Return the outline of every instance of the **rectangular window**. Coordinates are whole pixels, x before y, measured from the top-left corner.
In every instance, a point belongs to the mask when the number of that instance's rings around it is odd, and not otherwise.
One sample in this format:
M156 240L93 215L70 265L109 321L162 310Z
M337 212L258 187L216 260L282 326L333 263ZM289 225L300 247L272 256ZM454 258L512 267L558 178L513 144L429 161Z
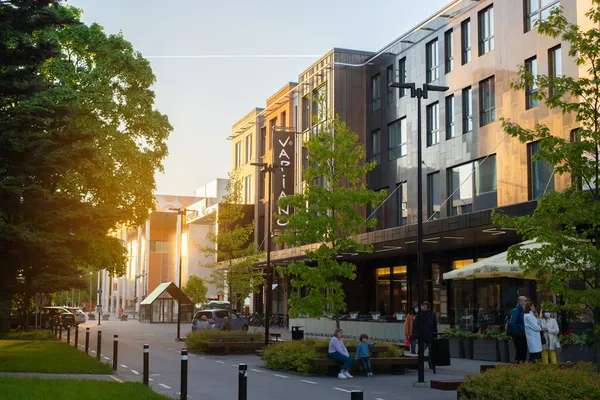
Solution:
M245 163L247 163L251 162L252 158L252 143L253 135L249 135L245 137Z
M379 129L374 131L371 134L371 157L370 155L369 161L373 162L377 165L381 163L380 156L380 131Z
M444 36L446 37L444 41L445 45L445 73L449 73L449 72L453 71L454 67L453 44L453 30L451 29L446 31Z
M244 204L254 204L253 188L252 175L251 175L244 177Z
M461 60L463 65L471 61L471 49L470 26L470 18L461 23Z
M378 74L372 77L372 111L376 111L376 110L380 109L381 104L380 93L380 74Z
M448 169L448 189L450 194L451 200L449 204L449 211L450 215L461 215L469 212L493 208L497 207L496 159L496 155L491 155L486 158Z
M439 77L439 65L438 44L438 40L434 38L434 40L426 44L426 78L427 83L437 80Z
M302 129L305 130L309 129L311 126L311 117L310 100L308 96L304 96L302 100L303 118L302 124Z
M525 89L526 99L526 109L530 109L538 106L538 100L533 97L537 94L538 89L535 80L537 77L537 60L535 56L525 61L525 69L530 77L527 79L533 79L530 83L526 85Z
M548 51L549 76L551 80L562 77L562 53L561 48L562 47L558 46L553 48ZM549 94L551 98L555 93L554 87L552 84L549 88Z
M479 47L479 56L481 56L493 50L494 50L494 11L493 6L489 6L483 10L478 13L478 25L479 41L478 39Z
M404 182L397 184L396 191L397 217L397 226L402 226L407 225L408 213L407 201L408 197L407 188L407 182Z
M394 89L389 85L394 82L394 65L389 65L386 70L387 84L387 100L388 104L392 103L393 99L393 91Z
M439 122L439 103L437 102L427 106L426 110L427 124L427 146L431 146L435 144L439 143L440 139Z
M546 193L554 190L554 169L552 165L541 159L536 159L536 154L540 151L539 146L539 142L536 142L528 144L528 150L530 194L530 200L534 200Z
M455 114L454 95L446 96L445 103L445 116L446 128L445 126L446 134L446 139L450 139L455 137Z
M560 6L560 0L524 0L524 31L527 32L535 28L536 24L538 20L543 20L547 19L550 15L552 11Z
M479 86L480 112L480 126L484 126L491 123L495 121L496 116L495 103L495 80L494 75L480 82Z
M235 157L234 164L235 168L237 168L242 165L242 145L241 141L235 143Z
M261 141L260 145L261 147L261 151L260 156L263 157L265 156L266 152L267 140L266 127L262 127L261 130Z
M438 171L427 176L428 209L427 220L432 219L439 219L440 217L441 191L440 193L440 174Z
M169 253L169 242L167 241L155 240L150 240L149 246L151 254L152 253ZM136 255L136 252L132 253Z
M469 163L464 165L459 166L448 169L448 185L451 196L450 211L450 215L461 215L472 211L473 201L473 163Z
M398 66L399 82L402 83L406 83L407 72L406 67L406 58L402 58L404 59L399 60ZM406 93L406 89L399 89L399 98L403 97Z
M388 159L391 160L397 159L407 154L407 133L406 118L403 118L388 125L388 134L389 144Z
M463 130L462 128L463 133L467 133L473 131L473 110L472 93L471 86L462 90L462 120Z
M264 199L265 199L266 189L266 173L265 171L261 171L260 181L259 194L261 200Z
M284 127L286 126L287 120L287 115L286 111L283 111L280 116L280 125Z

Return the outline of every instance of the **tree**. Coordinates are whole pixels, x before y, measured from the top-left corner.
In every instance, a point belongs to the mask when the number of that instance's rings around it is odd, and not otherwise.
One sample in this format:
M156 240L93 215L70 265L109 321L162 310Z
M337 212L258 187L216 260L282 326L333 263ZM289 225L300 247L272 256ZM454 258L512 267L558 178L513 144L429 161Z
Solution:
M250 206L244 205L242 200L243 188L243 183L240 175L241 171L237 169L229 174L230 180L227 187L229 194L223 197L219 203L217 210L209 216L210 222L219 228L210 231L205 238L213 244L209 246L198 246L199 250L206 254L215 256L215 261L202 265L212 270L208 282L215 285L219 294L224 296L228 289L231 303L237 307L241 306L243 301L250 295L259 292L259 287L263 280L262 271L255 266L261 260L262 254L257 249L252 239L254 228L254 223L246 217L252 213L246 212Z
M575 137L569 138L562 132L552 132L547 126L540 124L529 130L509 120L503 120L503 127L506 133L524 143L539 141L540 152L533 156L533 160L543 160L553 166L556 174L571 176L572 186L559 193L547 193L539 198L536 210L532 215L514 218L499 214L494 217L496 223L508 228L513 228L526 239L534 239L542 245L538 248L528 249L515 245L510 247L508 252L509 260L518 262L526 272L534 273L541 282L542 289L562 297L562 304L556 306L556 310L577 311L590 315L595 326L596 343L600 352L600 191L598 178L600 174L600 46L600 31L597 26L600 21L600 0L592 0L593 7L585 15L595 23L596 28L584 31L574 24L568 22L561 9L555 10L548 19L539 23L537 29L539 34L560 39L568 44L569 54L585 74L577 78L566 76L531 76L525 68L520 67L518 78L512 85L513 90L521 90L534 84L539 88L534 98L545 103L548 108L561 110L565 114L573 114L579 126ZM571 284L574 280L583 283L583 288L574 289ZM555 307L545 303L543 307Z
M289 302L291 315L306 314L320 317L326 309L335 316L339 328L338 313L346 309L342 279L355 279L355 264L337 259L342 251L370 252L373 248L353 240L352 236L360 233L363 228L376 226L376 220L372 218L366 220L361 214L359 206L378 205L383 199L382 194L367 189L365 181L367 172L373 169L376 163L365 163L365 150L358 138L338 116L328 120L324 114L312 117L314 121L321 124L320 133L309 138L304 144L308 152L309 165L304 171L303 177L306 187L304 192L281 198L278 204L284 208L288 206L294 210L292 214L278 216L288 224L280 240L289 246L298 246L314 242L320 246L316 250L305 252L309 262L299 261L277 269L282 275L291 277L291 285L295 288L308 288L308 293L304 298L295 292L291 294ZM322 186L314 183L316 178L321 178L327 183Z
M207 288L205 284L203 279L193 274L188 280L182 291L186 295L196 304L204 302L206 300Z

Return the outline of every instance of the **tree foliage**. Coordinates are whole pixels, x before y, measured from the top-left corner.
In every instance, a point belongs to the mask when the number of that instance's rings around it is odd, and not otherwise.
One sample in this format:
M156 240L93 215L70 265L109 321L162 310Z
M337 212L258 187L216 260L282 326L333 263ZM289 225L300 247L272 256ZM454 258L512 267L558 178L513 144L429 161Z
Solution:
M592 0L593 7L586 15L595 23L596 28L585 31L565 18L562 9L555 10L548 19L539 23L537 29L539 34L561 39L567 45L569 55L584 73L578 77L563 76L557 77L541 75L534 77L520 66L518 78L512 85L513 89L520 90L533 84L538 86L536 98L550 109L558 109L565 114L573 114L579 127L575 138L566 137L565 132L552 132L547 126L540 124L530 130L508 120L502 122L506 133L524 143L539 141L540 152L533 156L534 161L543 160L553 166L556 174L571 176L572 186L559 193L546 193L538 199L537 207L533 215L513 218L497 214L494 221L505 227L514 229L526 239L536 239L542 246L526 250L518 245L511 246L508 253L510 261L516 261L528 272L534 273L540 280L543 289L552 294L560 294L564 301L557 309L583 312L591 316L596 327L597 341L600 337L600 195L598 176L600 172L600 129L599 125L600 107L600 35L600 0ZM584 287L573 288L572 281L582 282Z
M291 294L289 304L291 315L306 314L319 317L326 311L336 315L345 309L345 297L342 284L343 279L355 279L355 264L337 259L342 251L370 252L372 247L353 240L352 236L360 233L362 228L375 226L376 219L366 220L360 211L360 206L377 205L383 200L382 194L375 192L366 188L366 173L374 168L374 163L365 163L365 149L358 141L358 136L337 116L329 119L325 114L313 116L315 123L320 125L320 132L308 138L304 144L308 152L308 166L303 172L304 192L281 198L278 203L283 207L289 206L295 211L291 214L278 216L288 224L280 240L290 246L299 246L312 243L318 244L317 250L305 252L309 261L294 262L277 270L282 274L291 277L292 287L309 289L305 297L295 292ZM324 185L316 184L316 180L326 181Z
M186 295L196 304L204 302L206 300L207 288L205 284L203 279L193 274L188 280L182 291Z

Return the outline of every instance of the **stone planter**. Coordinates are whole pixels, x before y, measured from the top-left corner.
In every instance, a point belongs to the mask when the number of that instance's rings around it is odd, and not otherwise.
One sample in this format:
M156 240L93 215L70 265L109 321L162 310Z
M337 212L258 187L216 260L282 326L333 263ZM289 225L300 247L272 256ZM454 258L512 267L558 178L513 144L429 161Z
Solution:
M376 313L373 312L372 311L371 316L374 321L378 321L379 320L381 315L380 313Z
M509 361L510 363L514 363L516 354L516 351L514 346L514 342L511 340L508 341L509 357Z
M449 340L450 358L465 358L465 356L464 341L461 339L450 337Z
M559 352L558 356L560 363L573 362L596 362L596 346L594 345L589 346L581 345L568 345L562 347Z
M462 340L464 350L465 358L468 359L473 359L474 357L474 341L471 337L466 339Z
M490 361L499 361L497 341L494 339L475 339L473 342L473 359L477 360Z
M500 358L499 362L500 361L504 363L509 363L511 362L510 355L510 351L509 347L511 342L513 341L507 340L498 340L498 349Z

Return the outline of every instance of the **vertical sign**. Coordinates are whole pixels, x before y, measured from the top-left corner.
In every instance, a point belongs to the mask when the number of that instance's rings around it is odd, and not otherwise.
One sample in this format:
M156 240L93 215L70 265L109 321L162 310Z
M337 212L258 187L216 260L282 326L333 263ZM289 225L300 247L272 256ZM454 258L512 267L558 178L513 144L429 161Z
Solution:
M292 128L274 127L272 132L273 144L273 163L277 168L271 175L273 180L272 189L273 196L272 217L273 215L272 228L273 232L282 232L287 224L279 218L282 215L290 215L290 206L282 208L278 206L278 200L294 193L294 180L295 130Z

